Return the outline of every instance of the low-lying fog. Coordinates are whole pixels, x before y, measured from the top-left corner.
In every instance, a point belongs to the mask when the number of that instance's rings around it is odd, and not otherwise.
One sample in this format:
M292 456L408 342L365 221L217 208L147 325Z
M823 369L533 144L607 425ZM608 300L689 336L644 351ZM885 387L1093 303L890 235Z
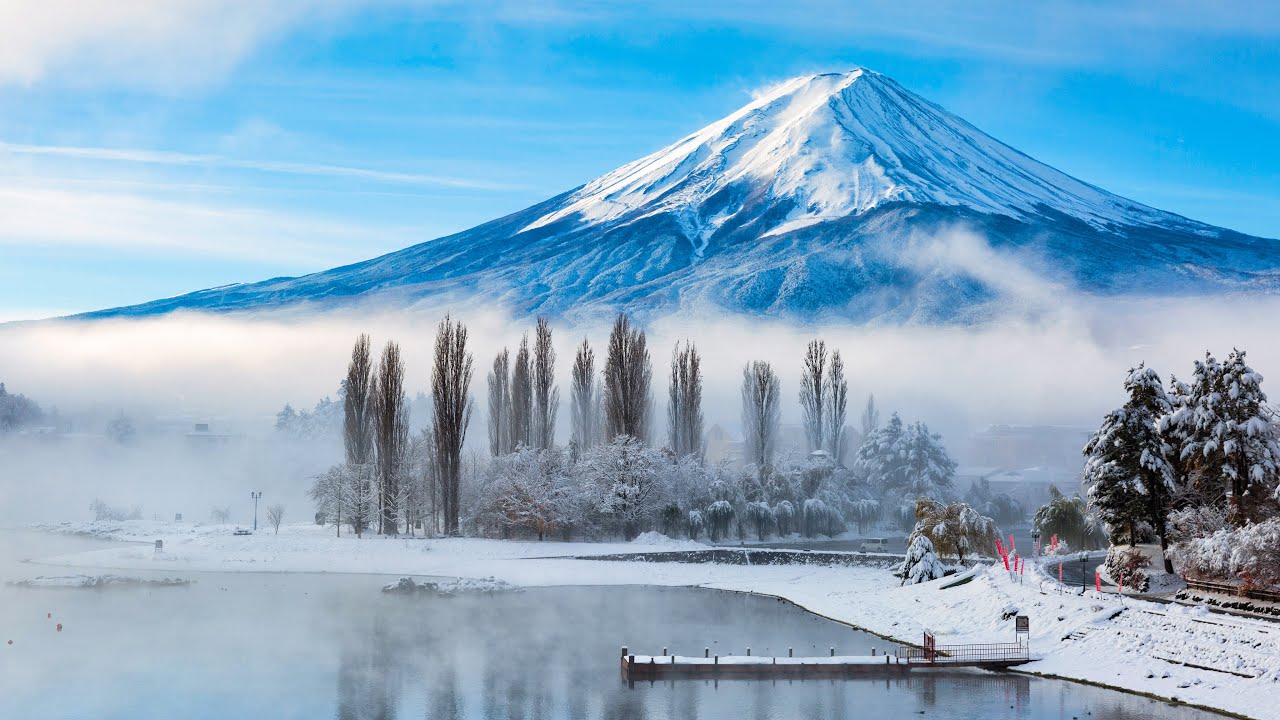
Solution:
M337 390L356 334L370 332L376 353L387 340L399 341L405 355L409 395L428 390L433 334L446 309L468 326L476 369L471 392L477 402L467 442L478 451L486 447L484 379L497 349L515 346L531 325L496 311L459 306L398 312L359 310L306 314L294 311L245 315L177 314L160 318L0 325L0 381L69 421L71 436L0 435L0 524L88 518L88 503L96 497L120 506L142 503L144 517L184 512L189 520L206 520L211 506L233 506L235 521L248 522L250 489L289 506L289 522L311 517L304 495L311 475L340 458L341 446L335 442L285 443L273 431L274 415L287 403L304 410ZM668 357L674 342L691 339L703 355L705 422L737 435L741 368L752 359L772 362L783 380L784 425L800 423L796 392L803 348L817 336L844 356L850 389L849 421L854 424L868 393L874 393L884 418L894 410L941 433L951 453L964 464L969 434L991 423L1096 425L1102 414L1121 402L1124 371L1143 360L1164 374L1189 375L1192 362L1207 350L1224 357L1234 346L1248 350L1252 365L1265 375L1280 362L1280 341L1274 331L1280 300L1254 297L1107 302L1061 295L1057 309L1035 321L998 323L976 328L883 328L813 327L738 317L678 316L648 324L657 411L664 412ZM602 366L608 321L578 326L554 324L561 397L559 443L568 441L568 373L576 346L588 336ZM119 446L102 437L107 422L123 411L139 431L132 444ZM194 442L185 435L198 423L207 423L211 433L228 435L224 442Z

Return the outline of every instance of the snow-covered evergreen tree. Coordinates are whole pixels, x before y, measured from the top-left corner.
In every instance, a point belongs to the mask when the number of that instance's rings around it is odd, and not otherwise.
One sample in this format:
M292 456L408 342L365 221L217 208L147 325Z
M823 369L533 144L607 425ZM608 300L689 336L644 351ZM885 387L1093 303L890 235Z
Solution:
M906 557L897 574L903 578L902 584L918 584L944 577L945 570L936 553L932 542L925 535L916 535L912 540L908 548Z
M876 487L883 493L891 493L908 499L913 506L916 497L929 497L944 501L952 490L952 480L956 465L946 452L939 435L930 433L927 426L920 421L905 426L896 412L885 425L870 434L859 449L855 459L855 466Z
M1170 460L1171 450L1158 429L1159 419L1171 413L1172 407L1158 374L1152 369L1140 365L1129 371L1124 386L1129 397L1125 405L1109 413L1083 450L1086 460L1083 475L1090 503L1115 535L1124 534L1130 546L1138 543L1138 527L1146 521L1155 529L1163 548L1167 550L1166 520L1174 490L1174 472ZM1173 571L1166 559L1166 571Z
M1280 478L1280 433L1261 387L1263 377L1247 365L1245 351L1234 350L1221 365L1207 352L1205 362L1197 362L1191 382L1180 405L1161 420L1161 430L1179 444L1178 459L1183 464L1190 490L1198 501L1225 503L1232 523L1239 528L1251 520L1261 519L1273 509Z

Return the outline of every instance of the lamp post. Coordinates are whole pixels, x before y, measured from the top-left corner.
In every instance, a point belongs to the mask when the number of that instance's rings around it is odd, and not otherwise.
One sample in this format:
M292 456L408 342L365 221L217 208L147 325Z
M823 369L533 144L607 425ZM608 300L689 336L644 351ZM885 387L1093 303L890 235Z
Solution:
M1082 551L1080 555L1081 567L1081 592L1083 596L1086 591L1086 567L1088 559L1088 551Z
M262 497L262 493L260 491L256 492L251 491L251 496L254 501L254 515L253 530L256 531L257 529L257 518L258 500Z
M1040 553L1040 543L1041 533L1037 530L1033 530L1032 534L1034 554L1039 557Z

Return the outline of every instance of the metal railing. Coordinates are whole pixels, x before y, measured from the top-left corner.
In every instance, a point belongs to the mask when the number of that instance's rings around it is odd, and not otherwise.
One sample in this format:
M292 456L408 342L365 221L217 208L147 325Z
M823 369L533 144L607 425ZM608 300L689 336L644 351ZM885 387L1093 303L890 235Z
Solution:
M951 664L999 663L1008 662L1024 662L1029 660L1029 646L1023 643L997 643L993 644L939 645L924 648L904 646L899 649L898 657L910 663Z
M1280 592L1261 589L1249 589L1242 585L1227 582L1191 579L1187 577L1186 581L1188 589L1229 595L1272 602L1280 602Z

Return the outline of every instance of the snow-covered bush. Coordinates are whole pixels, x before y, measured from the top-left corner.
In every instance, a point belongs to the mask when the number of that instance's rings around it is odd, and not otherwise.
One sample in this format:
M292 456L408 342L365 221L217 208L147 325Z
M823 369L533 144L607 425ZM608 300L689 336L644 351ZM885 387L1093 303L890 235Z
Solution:
M1128 546L1113 546L1109 548L1105 564L1106 573L1115 581L1122 582L1124 587L1140 591L1146 591L1149 581L1147 570L1150 558L1136 547Z
M134 505L128 509L111 506L99 499L95 498L90 507L96 521L115 521L138 520L142 519L142 505Z
M1228 528L1228 522L1225 508L1220 506L1200 505L1195 505L1170 513L1169 520L1172 539L1176 543L1209 536L1218 531Z
M1056 556L1061 557L1070 555L1074 552L1068 543L1064 540L1059 539L1056 545L1047 544L1042 547L1042 554L1046 556Z
M1173 544L1169 549L1169 554L1177 569L1186 577L1197 579L1229 579L1231 575L1231 554L1235 541L1235 531L1228 528L1222 528L1206 536L1189 538Z
M938 558L933 545L929 538L923 535L916 535L908 547L907 554L897 573L899 577L903 578L903 584L917 584L937 579L943 577L945 573L945 568Z
M1266 521L1247 526L1237 532L1236 542L1230 558L1232 571L1242 580L1247 588L1261 587L1266 588L1280 587L1280 518L1272 518Z

